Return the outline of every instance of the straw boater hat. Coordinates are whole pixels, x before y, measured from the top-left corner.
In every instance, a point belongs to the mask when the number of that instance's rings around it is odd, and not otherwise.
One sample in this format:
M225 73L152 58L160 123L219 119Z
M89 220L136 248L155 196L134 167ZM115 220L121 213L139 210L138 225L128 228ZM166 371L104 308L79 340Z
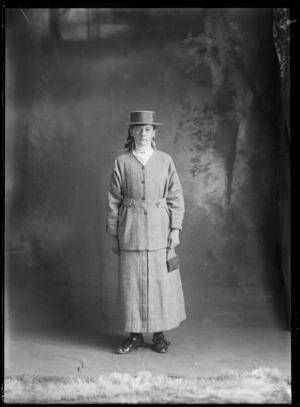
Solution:
M155 125L161 125L164 123L159 123L155 122L155 112L153 111L134 111L130 113L130 122L126 123L129 125L144 125L148 124Z

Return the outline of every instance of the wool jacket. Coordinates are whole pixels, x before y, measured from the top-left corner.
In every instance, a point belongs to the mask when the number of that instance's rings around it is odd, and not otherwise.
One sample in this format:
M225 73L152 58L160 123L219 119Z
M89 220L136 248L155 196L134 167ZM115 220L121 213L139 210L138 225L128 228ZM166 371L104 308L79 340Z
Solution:
M171 229L176 228L181 230L184 216L184 200L182 188L173 160L169 155L156 149L144 166L131 152L127 152L117 157L114 163L109 183L107 201L106 232L111 235L118 235L120 250L155 250L168 247L168 236Z

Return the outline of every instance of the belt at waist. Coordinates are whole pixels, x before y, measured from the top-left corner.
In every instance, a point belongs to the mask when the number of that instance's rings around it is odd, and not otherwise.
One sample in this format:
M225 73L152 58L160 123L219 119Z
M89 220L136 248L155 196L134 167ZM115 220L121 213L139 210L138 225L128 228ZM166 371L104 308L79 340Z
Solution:
M150 204L155 205L158 207L162 207L167 206L166 199L167 198L148 199L137 199L126 197L124 197L123 202L122 202L124 206L128 206L131 207L136 205L145 204Z

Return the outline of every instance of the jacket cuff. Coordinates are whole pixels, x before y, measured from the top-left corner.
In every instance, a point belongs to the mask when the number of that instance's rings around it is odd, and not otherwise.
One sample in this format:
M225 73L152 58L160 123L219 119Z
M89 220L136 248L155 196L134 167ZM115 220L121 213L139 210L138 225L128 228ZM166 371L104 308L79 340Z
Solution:
M177 229L182 230L182 223L183 223L182 219L177 219L172 217L171 222L171 229Z
M118 237L118 234L107 232L107 235L113 237Z
M117 236L118 234L118 229L117 225L107 224L106 229L106 233L110 235Z

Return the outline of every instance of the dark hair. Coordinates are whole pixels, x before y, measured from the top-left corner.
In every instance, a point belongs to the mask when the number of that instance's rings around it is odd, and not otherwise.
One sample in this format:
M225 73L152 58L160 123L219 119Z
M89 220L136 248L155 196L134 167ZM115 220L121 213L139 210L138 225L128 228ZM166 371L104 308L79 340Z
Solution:
M134 141L134 137L131 135L130 130L130 129L135 126L133 125L128 128L128 134L126 142L124 146L126 149L127 147L127 151L132 151L134 149L135 145ZM155 137L154 137L151 142L151 145L154 150L156 150L156 146ZM154 130L157 128L155 127L157 126L153 125Z

